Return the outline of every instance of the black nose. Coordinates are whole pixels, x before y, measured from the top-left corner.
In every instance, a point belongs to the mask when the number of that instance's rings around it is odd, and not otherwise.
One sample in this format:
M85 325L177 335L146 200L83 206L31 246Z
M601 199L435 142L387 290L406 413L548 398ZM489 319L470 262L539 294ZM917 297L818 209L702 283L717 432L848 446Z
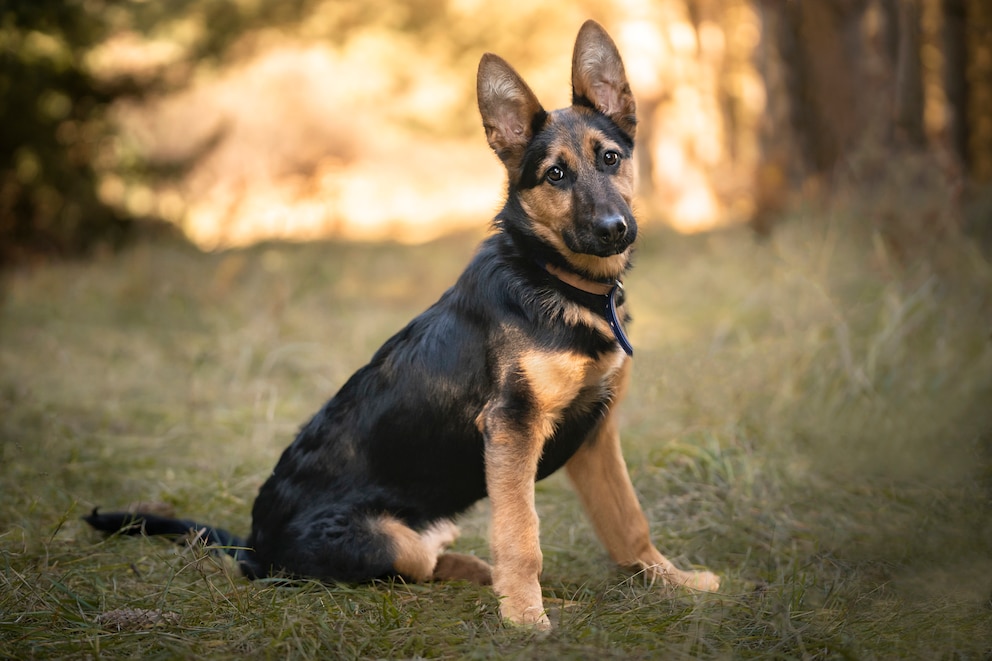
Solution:
M594 232L599 241L605 244L615 244L625 237L628 231L628 223L622 215L618 214L599 219L594 226Z

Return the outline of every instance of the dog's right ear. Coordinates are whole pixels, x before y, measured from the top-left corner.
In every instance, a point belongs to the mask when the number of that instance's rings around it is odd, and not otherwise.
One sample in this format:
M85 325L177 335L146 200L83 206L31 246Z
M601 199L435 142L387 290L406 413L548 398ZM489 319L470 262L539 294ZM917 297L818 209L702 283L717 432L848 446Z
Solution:
M523 154L534 133L543 123L547 115L531 89L507 62L498 56L487 53L481 59L478 72L477 85L478 102L488 142L507 168L512 177L520 165Z

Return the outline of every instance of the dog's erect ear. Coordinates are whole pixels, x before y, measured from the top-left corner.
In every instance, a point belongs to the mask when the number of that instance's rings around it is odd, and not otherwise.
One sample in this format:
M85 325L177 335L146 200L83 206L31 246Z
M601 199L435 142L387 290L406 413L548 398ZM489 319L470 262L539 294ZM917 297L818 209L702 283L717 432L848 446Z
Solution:
M606 115L633 139L636 126L636 106L617 47L603 28L594 21L590 20L585 22L579 31L573 53L572 80L573 104L592 107Z
M546 114L533 92L508 63L498 56L487 53L481 59L478 72L477 87L478 102L487 138L489 144L512 174L519 166L524 151Z

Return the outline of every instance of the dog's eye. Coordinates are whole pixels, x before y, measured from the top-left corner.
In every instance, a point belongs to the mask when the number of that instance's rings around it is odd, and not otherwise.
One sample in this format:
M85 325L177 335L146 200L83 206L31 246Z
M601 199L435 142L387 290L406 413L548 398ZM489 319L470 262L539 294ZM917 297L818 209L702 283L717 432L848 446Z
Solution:
M603 161L605 165L610 166L614 166L619 163L620 159L620 155L616 152L611 150L612 151L606 151L603 155Z
M546 173L546 177L549 181L556 182L561 181L564 177L564 173L563 169L557 166L553 166L548 169Z

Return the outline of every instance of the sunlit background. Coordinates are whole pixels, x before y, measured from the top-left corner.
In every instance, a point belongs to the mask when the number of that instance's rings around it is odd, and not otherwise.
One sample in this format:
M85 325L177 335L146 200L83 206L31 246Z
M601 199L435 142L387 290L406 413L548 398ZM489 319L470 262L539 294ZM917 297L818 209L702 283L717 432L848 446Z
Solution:
M244 36L226 66L193 66L188 87L150 99L119 104L111 113L123 130L113 149L156 161L184 159L211 145L188 174L170 185L128 184L123 177L108 171L99 185L102 199L135 215L157 214L180 224L199 245L213 247L277 237L299 239L328 236L425 240L452 229L483 225L498 207L503 185L502 168L486 146L474 98L477 59L486 50L499 52L516 65L548 108L567 106L572 39L592 7L521 2L490 4L463 0L447 4L381 3L381 11L357 17L355 9L339 1L318 2L291 30L263 27ZM621 3L591 11L606 24L621 47L651 135L642 147L655 163L643 199L679 229L700 229L746 217L750 206L747 178L757 158L754 129L764 105L762 84L750 60L759 40L759 18L754 9L739 1L718 16L692 23L685 2ZM197 43L206 25L186 15L145 36L123 29L91 52L88 63L99 76L151 76L186 59L186 45ZM722 113L729 109L747 137L727 136Z
M476 65L483 51L498 52L516 66L548 109L568 104L571 43L582 20L597 18L618 41L639 105L639 210L643 222L665 223L686 233L749 221L761 231L798 198L808 201L841 181L872 185L879 153L924 154L912 173L939 187L938 206L949 206L968 180L987 181L992 171L990 13L983 0L870 0L805 3L780 0L580 0L567 3L448 1L241 0L9 2L2 14L1 46L6 60L3 182L0 231L23 244L65 241L59 233L96 231L95 208L125 219L158 219L175 225L203 249L237 246L268 239L307 240L317 238L428 240L452 230L483 227L500 204L504 173L484 141L474 97ZM72 192L81 180L94 199ZM958 221L940 217L932 224L944 228Z

